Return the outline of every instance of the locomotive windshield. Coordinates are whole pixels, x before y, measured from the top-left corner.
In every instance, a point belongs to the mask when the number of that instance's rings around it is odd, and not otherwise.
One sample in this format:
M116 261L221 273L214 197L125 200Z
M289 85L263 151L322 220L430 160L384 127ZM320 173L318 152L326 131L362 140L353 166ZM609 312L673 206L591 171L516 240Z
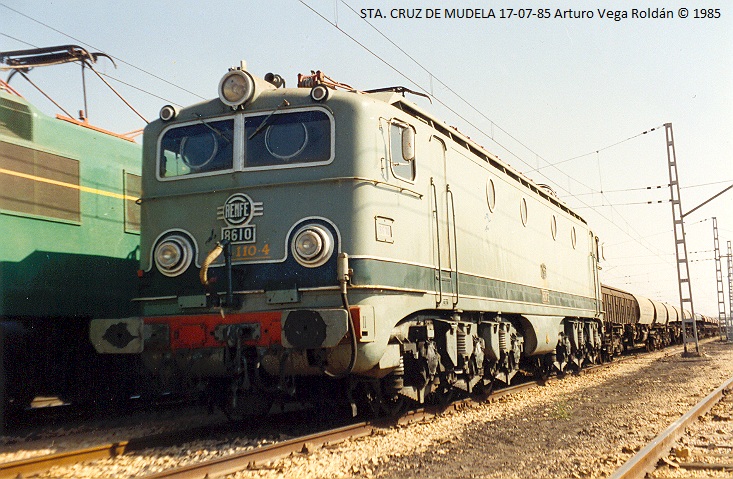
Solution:
M159 175L161 179L204 174L213 174L243 169L278 168L330 162L332 155L332 118L323 110L303 110L301 111L281 112L246 116L243 123L232 118L224 120L190 123L165 130L160 141L159 156ZM234 158L235 151L244 151L243 158ZM243 148L238 148L239 141L245 144Z
M234 121L231 119L227 120L211 122L201 122L167 130L161 139L159 171L160 177L172 177L217 171L232 170L233 164Z
M331 133L329 117L321 110L311 110L292 113L277 114L268 119L267 115L246 117L245 122L245 136L247 143L245 158L245 167L273 166L300 163L322 162L330 160ZM267 126L256 133L257 129L266 121Z

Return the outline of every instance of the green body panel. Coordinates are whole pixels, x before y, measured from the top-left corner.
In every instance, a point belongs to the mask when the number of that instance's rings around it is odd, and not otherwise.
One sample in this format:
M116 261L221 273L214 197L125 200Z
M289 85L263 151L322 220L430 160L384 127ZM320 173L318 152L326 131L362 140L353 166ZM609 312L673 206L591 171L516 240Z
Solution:
M3 246L0 250L0 317L47 317L82 316L111 317L131 314L134 310L131 300L137 293L137 280L135 272L138 267L139 233L125 226L126 205L125 192L125 173L140 176L141 149L138 144L62 120L48 117L20 98L0 92L0 150L4 156L9 149L21 150L29 155L51 155L78 162L79 180L79 220L67 220L8 209L0 209L0 228L4 233ZM4 182L14 181L13 173L0 171ZM29 179L43 183L43 174L31 172ZM65 182L61 189L73 189Z

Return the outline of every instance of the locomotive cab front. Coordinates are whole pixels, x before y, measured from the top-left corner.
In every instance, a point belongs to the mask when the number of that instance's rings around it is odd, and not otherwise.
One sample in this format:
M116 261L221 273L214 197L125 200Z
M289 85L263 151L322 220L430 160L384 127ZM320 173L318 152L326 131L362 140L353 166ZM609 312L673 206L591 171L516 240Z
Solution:
M147 126L144 137L140 296L144 317L97 323L91 340L103 352L132 352L133 341L121 345L120 336L137 338L144 322L142 356L161 391L184 392L194 383L237 382L244 389L258 379L291 375L339 376L347 373L369 371L384 357L388 334L377 339L373 307L348 303L346 293L349 271L347 251L354 251L365 234L359 232L354 205L360 177L372 178L379 162L369 165L359 159L359 150L365 150L364 137L354 133L365 129L354 97L325 87L280 89L244 70L232 68L220 81L219 98L179 110L169 105L161 110L160 119ZM127 331L110 342L112 325L120 331L122 320Z

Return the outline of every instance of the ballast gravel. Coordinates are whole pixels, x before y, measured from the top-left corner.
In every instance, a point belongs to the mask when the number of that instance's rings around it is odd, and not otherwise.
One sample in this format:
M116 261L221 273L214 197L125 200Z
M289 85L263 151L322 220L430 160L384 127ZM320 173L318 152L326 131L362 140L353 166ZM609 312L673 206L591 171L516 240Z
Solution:
M379 430L373 435L311 450L249 469L227 477L231 479L267 478L523 478L597 478L609 476L629 458L701 399L733 375L733 344L712 341L702 346L703 357L682 357L680 346L631 358L588 373L574 375L475 407L445 414L424 422ZM221 443L202 441L182 448L152 451L53 471L38 477L111 478L138 477L172 467L229 454L256 446L249 441Z
M337 478L365 477L406 479L431 477L448 478L607 478L628 459L704 397L733 375L733 344L714 341L703 345L703 357L683 358L679 347L636 357L600 370L577 376L570 375L561 380L469 409L444 415L428 422L384 430L375 435L288 458L258 469L239 472L229 478Z

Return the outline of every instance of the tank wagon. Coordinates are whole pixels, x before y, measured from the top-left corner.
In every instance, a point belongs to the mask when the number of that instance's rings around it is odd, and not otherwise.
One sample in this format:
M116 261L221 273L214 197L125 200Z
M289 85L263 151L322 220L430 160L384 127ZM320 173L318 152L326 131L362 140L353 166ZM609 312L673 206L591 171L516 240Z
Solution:
M137 291L135 281L139 258L139 206L141 147L132 141L91 127L88 123L67 118L52 118L42 113L3 82L0 82L0 229L3 233L3 246L0 251L0 413L28 407L35 396L54 396L66 401L88 400L92 391L111 396L118 393L135 358L103 356L96 353L87 338L91 318L123 317L139 314L131 302ZM0 414L0 428L6 419Z
M278 75L255 76L243 68L234 68L221 79L218 98L179 110L168 105L144 131L141 212L141 317L96 322L90 338L99 352L141 354L149 379L145 382L160 392L203 392L231 412L251 410L282 395L300 397L334 391L353 405L362 397L387 406L403 397L419 402L448 395L454 390L472 391L490 386L496 380L508 384L521 367L543 374L601 360L601 297L598 276L598 240L583 219L555 197L467 137L408 100L402 87L363 92L340 88L321 73L300 77L297 88L286 88Z

